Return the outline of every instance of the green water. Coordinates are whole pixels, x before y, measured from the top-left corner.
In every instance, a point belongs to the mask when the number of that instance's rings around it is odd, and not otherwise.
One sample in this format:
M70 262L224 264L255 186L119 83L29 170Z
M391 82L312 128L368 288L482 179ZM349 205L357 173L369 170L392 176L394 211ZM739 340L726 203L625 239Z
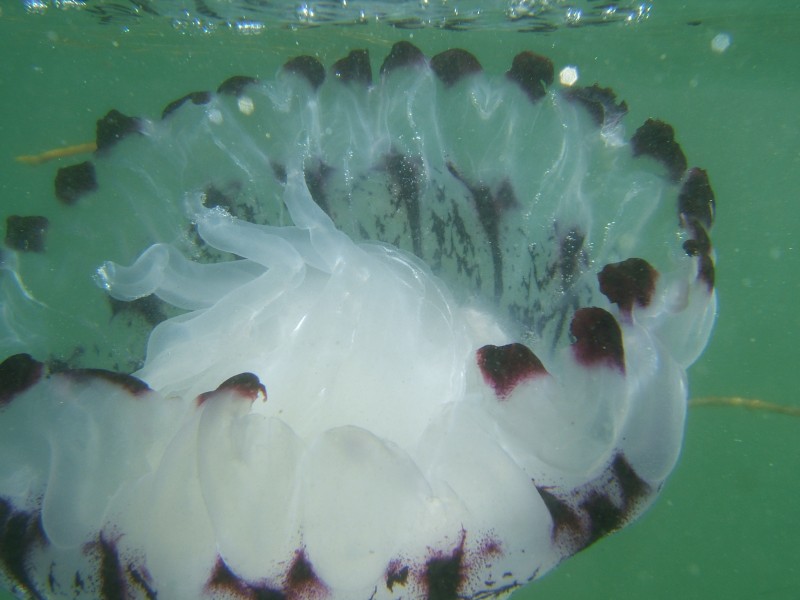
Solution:
M95 120L113 106L128 114L156 115L166 102L195 89L211 89L233 73L268 77L286 56L316 51L327 64L353 47L368 47L378 57L397 39L412 39L429 54L454 45L470 48L488 69L501 70L522 47L548 54L558 66L578 65L583 82L610 85L631 106L627 122L633 125L653 115L672 123L690 162L708 168L718 201L714 238L718 259L719 319L709 348L690 372L692 395L739 395L799 406L796 340L800 330L797 302L800 291L800 115L800 4L787 2L654 2L648 19L633 26L562 28L550 33L520 33L507 29L464 32L396 29L386 26L326 27L299 30L271 29L250 37L222 28L211 34L175 31L166 20L101 26L78 10L53 10L28 15L19 4L6 0L0 3L0 196L4 213L44 214L65 209L56 206L51 186L58 163L32 167L13 162L13 156L91 140ZM641 521L566 562L551 574L515 595L515 599L800 599L800 504L800 419L737 409L697 408L690 411L683 458L656 505ZM712 51L711 40L721 32L730 35L731 45L724 53Z

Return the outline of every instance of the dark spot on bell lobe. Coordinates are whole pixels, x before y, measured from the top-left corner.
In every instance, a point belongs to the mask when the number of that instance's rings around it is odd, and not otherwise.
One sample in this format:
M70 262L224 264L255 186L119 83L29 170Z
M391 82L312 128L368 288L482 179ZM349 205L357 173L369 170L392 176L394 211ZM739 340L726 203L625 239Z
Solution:
M208 103L211 99L211 93L207 91L199 91L190 93L169 103L162 111L162 119L163 119L169 116L181 106L186 103L190 102L195 105L203 105Z
M266 401L267 395L266 388L255 374L246 372L233 376L221 383L215 390L199 394L196 399L197 406L199 406L223 392L233 392L243 399L254 402L261 394Z
M426 58L422 51L412 44L406 41L401 41L394 44L389 53L385 58L380 70L381 75L387 75L393 71L401 68L421 66L426 63Z
M553 521L551 533L551 541L556 542L566 536L573 544L582 537L582 524L579 516L568 503L562 500L553 494L545 487L535 486L546 507Z
M429 559L426 563L423 580L427 591L425 600L455 600L459 598L458 591L465 579L463 564L464 558L464 536L460 543L450 555L439 554Z
M309 598L309 600L323 597L326 587L315 573L311 564L305 555L304 550L298 550L296 553L285 579L285 589L289 598Z
M518 84L532 102L536 102L546 95L547 87L553 84L554 76L554 67L552 61L547 57L525 50L514 57L511 68L506 74L507 78Z
M48 218L41 216L22 216L12 215L7 217L6 222L6 228L5 245L10 248L22 252L43 252L45 248L46 235L49 224Z
M238 600L287 600L287 596L282 591L271 588L263 584L253 584L239 577L230 570L221 558L219 558L205 586L207 592L221 592L226 597Z
M28 389L37 383L43 375L44 369L43 363L37 361L28 354L16 354L5 359L0 365L0 407L8 403L17 395Z
M623 522L624 514L620 507L619 507L612 502L608 495L600 492L592 492L588 496L581 504L581 508L589 517L589 528L585 542L585 548L603 537L619 529Z
M221 95L229 95L237 98L241 96L247 87L257 83L258 79L250 76L236 75L227 79L220 84L217 89L217 93Z
M73 205L82 197L88 193L97 190L97 183L95 169L93 163L89 161L70 166L58 169L55 179L55 194L58 199L68 205Z
M631 258L621 262L606 265L598 275L600 291L613 303L617 304L622 314L629 317L634 306L645 308L649 305L655 291L655 285L658 278L658 272L645 260L638 258Z
M347 83L361 84L367 87L372 86L372 74L368 51L363 49L353 50L346 57L339 60L333 64L332 71L337 80Z
M616 124L629 112L625 101L616 102L616 93L610 88L603 88L596 84L587 87L576 86L569 88L563 92L564 97L583 106L590 115L597 126L602 127L608 127Z
M25 592L25 597L35 600L45 600L46 596L37 587L35 583L36 576L31 572L30 559L34 550L47 544L46 538L42 528L40 512L30 511L15 511L14 506L4 498L0 498L0 568L8 581L18 588L19 592Z
M678 209L683 221L687 222L694 220L701 224L708 230L713 224L715 213L715 195L709 181L706 170L698 168L692 168L687 173L679 194Z
M106 539L101 533L95 547L99 554L98 574L101 582L100 593L102 600L115 600L128 597L128 583L121 563L115 541Z
M51 364L51 368L61 376L65 377L76 383L83 384L90 384L94 381L99 380L118 386L134 396L139 396L146 393L150 390L149 386L143 381L131 375L103 369L91 368L68 369L61 371L57 371Z
M254 400L261 394L265 399L267 395L265 386L260 381L257 375L248 372L244 372L228 379L218 386L217 391L232 390L249 399Z
M679 222L682 228L688 231L689 239L684 242L683 247L688 256L698 257L698 279L706 283L709 291L713 289L715 282L715 268L712 253L712 245L709 233L714 221L716 208L715 196L710 184L706 171L698 168L692 168L687 173L680 191L678 201Z
M584 366L591 367L603 365L614 369L624 374L625 368L624 352L621 329L614 316L602 308L594 307L577 309L570 325L570 333L575 339L572 348L576 360Z
M445 51L433 57L430 62L430 65L435 74L446 87L452 86L462 79L472 74L477 73L482 71L482 67L475 56L466 50L456 48Z
M324 67L319 60L311 56L303 55L291 59L285 63L283 67L284 71L298 75L302 77L309 83L313 90L317 90L322 85L325 80L326 75Z
M653 158L665 166L671 180L675 182L680 181L687 167L687 160L679 144L675 139L673 126L656 119L648 119L635 133L631 140L634 156L646 155Z
M619 453L615 457L611 465L613 474L621 490L621 494L623 505L628 513L634 506L634 505L646 497L652 491L650 485L645 482L635 471L623 454Z
M538 376L547 374L546 370L539 359L526 345L519 343L514 343L503 346L487 345L477 350L477 362L486 383L492 388L499 399L506 399L517 386Z
M410 570L408 566L404 565L396 560L390 562L385 575L386 586L389 591L393 591L394 585L405 586L407 583Z
M142 128L142 124L141 120L135 117L130 117L116 110L111 110L103 117L97 121L96 128L96 143L98 152L106 151L123 139L129 135L141 133Z

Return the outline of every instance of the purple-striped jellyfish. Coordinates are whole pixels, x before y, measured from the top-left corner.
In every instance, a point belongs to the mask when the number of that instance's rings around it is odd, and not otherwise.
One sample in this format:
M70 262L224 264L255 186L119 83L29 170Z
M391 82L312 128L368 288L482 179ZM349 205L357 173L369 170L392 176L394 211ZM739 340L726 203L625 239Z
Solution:
M705 170L690 168L669 124L649 119L632 134L625 132L626 104L600 85L552 90L553 64L532 51L516 55L507 73L487 74L472 54L455 48L430 58L401 41L374 72L367 51L355 50L326 70L314 57L294 57L269 81L233 76L212 93L191 93L167 105L160 119L131 118L113 110L97 123L97 151L90 161L59 169L54 192L84 219L110 206L116 219L97 235L109 235L109 262L96 262L96 280L114 302L114 323L146 305L137 323L151 321L145 361L133 373L51 360L35 335L22 337L0 368L0 569L8 586L24 598L353 600L502 598L641 514L656 497L680 452L687 400L686 370L706 345L715 315L714 256L709 235L716 205ZM47 219L36 214L8 220L4 258L7 275L22 252L46 252ZM22 322L29 305L5 292L6 322Z

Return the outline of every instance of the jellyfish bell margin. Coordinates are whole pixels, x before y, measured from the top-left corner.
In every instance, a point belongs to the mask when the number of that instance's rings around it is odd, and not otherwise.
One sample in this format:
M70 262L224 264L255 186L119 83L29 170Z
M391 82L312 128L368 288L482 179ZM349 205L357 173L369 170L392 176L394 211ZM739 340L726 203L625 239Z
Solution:
M112 300L109 319L118 321L124 306L142 311L131 326L149 332L146 359L131 375L109 367L122 362L119 342L96 352L103 368L51 360L43 336L32 336L0 365L0 565L7 588L31 598L500 598L542 575L566 558L632 521L653 501L679 456L686 408L686 369L705 347L715 314L714 258L710 235L716 204L705 170L689 166L669 124L650 119L625 141L626 104L600 85L553 90L553 63L530 51L516 56L507 74L486 73L475 56L458 48L429 58L409 43L397 43L375 74L367 51L354 51L327 69L311 56L293 57L270 81L235 75L213 92L193 92L167 104L160 119L132 118L113 110L97 123L97 150L91 159L58 170L55 197L68 206L111 204L119 229L109 232L108 246L126 260L98 256L96 279ZM48 220L15 218L8 255L47 253ZM6 303L19 323L31 323L10 290ZM68 256L48 258L68 269Z

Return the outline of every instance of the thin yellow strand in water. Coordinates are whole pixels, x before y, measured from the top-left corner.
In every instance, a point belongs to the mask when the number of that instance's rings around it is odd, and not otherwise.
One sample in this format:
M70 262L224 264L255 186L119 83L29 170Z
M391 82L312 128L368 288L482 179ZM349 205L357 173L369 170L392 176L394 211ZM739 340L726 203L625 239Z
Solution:
M52 149L36 155L24 155L15 157L16 162L33 165L38 165L54 159L71 156L78 154L94 152L97 148L95 141L87 143Z
M800 417L800 407L788 406L756 399L737 397L719 397L714 396L690 399L689 403L689 407L710 406L743 407L748 409Z

